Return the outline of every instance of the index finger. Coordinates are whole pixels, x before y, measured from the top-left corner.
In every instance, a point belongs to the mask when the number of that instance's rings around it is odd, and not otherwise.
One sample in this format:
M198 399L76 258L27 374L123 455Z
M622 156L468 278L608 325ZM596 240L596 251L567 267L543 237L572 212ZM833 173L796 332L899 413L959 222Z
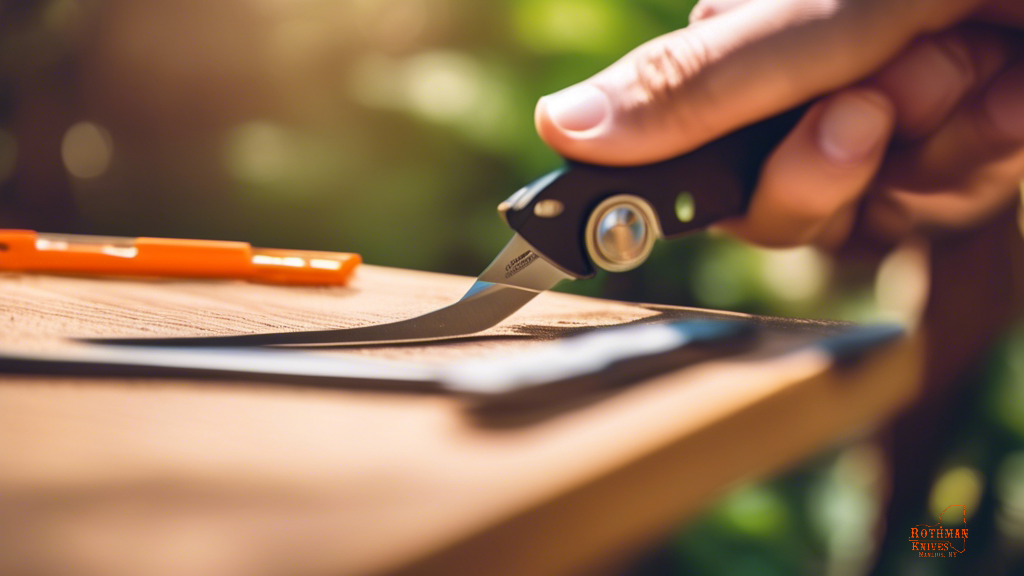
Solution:
M908 0L894 3L887 0L751 0L723 13L647 42L592 78L539 101L536 116L537 129L543 139L564 156L595 163L625 165L651 162L678 155L742 126L796 106L816 96L851 84L874 72L920 32L944 27L974 10L981 0ZM580 106L588 107L581 115Z

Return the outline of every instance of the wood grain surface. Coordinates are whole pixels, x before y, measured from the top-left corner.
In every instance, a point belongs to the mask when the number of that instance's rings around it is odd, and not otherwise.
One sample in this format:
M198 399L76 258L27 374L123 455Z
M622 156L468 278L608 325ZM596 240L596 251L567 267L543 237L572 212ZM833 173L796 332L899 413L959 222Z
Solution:
M0 375L0 574L298 574L559 574L593 564L667 530L735 482L776 470L888 417L916 395L920 344L911 337L838 371L824 352L810 348L762 349L689 367L567 405L508 417L481 414L445 395L175 379L95 379ZM364 266L348 288L288 288L232 282L136 281L12 275L0 276L0 345L70 347L67 337L227 334L355 326L413 316L456 300L473 279ZM484 354L527 354L538 342L592 327L663 317L716 317L714 312L646 306L545 293L507 321L479 336L441 345L368 347L355 354L449 364ZM833 329L815 322L758 320L777 333L812 335Z

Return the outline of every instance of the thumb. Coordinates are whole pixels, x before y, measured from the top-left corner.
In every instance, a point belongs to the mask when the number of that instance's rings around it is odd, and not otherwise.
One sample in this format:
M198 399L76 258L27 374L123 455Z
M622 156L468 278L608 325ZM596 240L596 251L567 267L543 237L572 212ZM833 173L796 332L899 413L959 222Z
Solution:
M546 143L564 156L600 164L625 165L651 162L678 155L737 128L795 106L818 95L851 84L876 70L920 31L943 26L958 19L980 0L924 0L920 2L891 2L887 0L752 0L644 44L590 79L539 100L535 116L537 130Z

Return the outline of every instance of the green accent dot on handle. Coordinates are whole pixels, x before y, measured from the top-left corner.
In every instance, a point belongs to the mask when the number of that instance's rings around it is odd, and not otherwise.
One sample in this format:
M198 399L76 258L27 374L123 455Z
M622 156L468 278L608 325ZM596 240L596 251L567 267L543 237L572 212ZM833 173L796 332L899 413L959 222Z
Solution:
M692 194L688 192L681 192L677 197L675 203L675 213L679 221L684 222L689 222L693 220L696 214L696 205L695 200Z

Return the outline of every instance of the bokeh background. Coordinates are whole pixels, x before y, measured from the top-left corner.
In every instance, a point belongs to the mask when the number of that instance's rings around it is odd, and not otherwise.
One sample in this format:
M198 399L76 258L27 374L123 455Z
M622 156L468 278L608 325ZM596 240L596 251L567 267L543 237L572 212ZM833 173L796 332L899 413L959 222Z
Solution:
M561 163L534 133L532 116L535 100L597 72L644 40L685 25L692 0L264 0L6 0L0 3L0 225L45 231L244 240L260 246L360 252L368 263L470 275L483 268L511 236L494 212L497 203L524 184ZM738 487L678 532L635 571L645 574L862 574L870 567L883 495L882 452L865 435L783 476ZM659 247L643 269L562 288L583 294L770 314L858 320L913 318L924 287L913 252L900 251L876 265L836 262L810 249L768 251L720 237L697 236ZM993 567L1015 566L1024 545L1024 331L1019 330L992 352L978 381L976 399L948 447L948 466L929 490L935 505L966 501L974 529L969 547ZM884 571L942 574L958 571L957 564L913 559L908 551L884 558Z

